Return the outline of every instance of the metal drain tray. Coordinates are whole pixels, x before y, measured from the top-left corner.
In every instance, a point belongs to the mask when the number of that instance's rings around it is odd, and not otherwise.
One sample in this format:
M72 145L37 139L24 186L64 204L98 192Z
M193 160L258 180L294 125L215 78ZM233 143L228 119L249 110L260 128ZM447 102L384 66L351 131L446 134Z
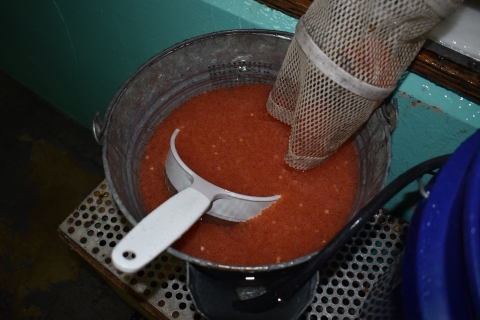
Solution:
M110 256L113 249L132 227L120 211L114 202L106 182L104 180L67 218L59 227L60 236L89 262L122 290L139 302L141 306L157 318L202 320L204 318L196 311L186 285L186 267L184 262L165 252L160 255L136 274L124 274L113 267ZM320 270L320 282L313 301L300 318L305 320L348 319L357 319L360 315L360 310L369 293L376 282L394 262L403 249L408 223L379 211L364 227L358 234L346 243L333 259Z

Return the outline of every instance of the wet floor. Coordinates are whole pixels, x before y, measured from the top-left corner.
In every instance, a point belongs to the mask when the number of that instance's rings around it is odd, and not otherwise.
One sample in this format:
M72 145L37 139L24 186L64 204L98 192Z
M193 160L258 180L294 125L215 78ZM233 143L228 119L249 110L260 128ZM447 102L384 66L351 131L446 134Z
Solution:
M0 281L0 319L143 319L138 313L118 296L97 272L59 238L57 229L60 224L72 211L104 178L101 160L101 148L96 143L90 131L63 114L6 75L0 72Z

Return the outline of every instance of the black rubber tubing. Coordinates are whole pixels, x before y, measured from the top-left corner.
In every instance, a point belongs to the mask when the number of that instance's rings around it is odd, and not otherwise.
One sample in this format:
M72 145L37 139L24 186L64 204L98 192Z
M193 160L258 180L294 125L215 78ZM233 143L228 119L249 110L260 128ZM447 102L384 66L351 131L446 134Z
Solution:
M402 174L383 189L364 207L360 210L355 219L353 219L315 256L300 270L285 281L269 289L265 294L251 299L243 300L236 300L232 302L232 308L238 311L248 313L258 313L263 312L272 308L278 304L288 301L299 289L313 277L317 271L337 253L347 241L353 237L371 218L376 213L394 196L410 183L426 174L443 166L450 156L449 154L428 160L413 167Z

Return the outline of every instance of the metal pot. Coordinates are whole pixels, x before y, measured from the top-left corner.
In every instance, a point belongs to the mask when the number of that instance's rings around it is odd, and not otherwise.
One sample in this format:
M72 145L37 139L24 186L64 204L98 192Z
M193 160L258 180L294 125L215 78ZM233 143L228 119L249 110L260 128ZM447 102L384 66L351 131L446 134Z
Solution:
M224 87L255 83L274 83L293 35L289 33L263 30L231 30L204 35L180 43L154 56L136 71L117 92L110 104L105 115L103 123L97 115L93 124L93 130L97 141L103 145L103 161L107 181L117 204L129 221L134 225L148 214L142 203L139 184L139 165L146 145L155 129L169 113L183 102L207 90ZM358 165L359 179L354 207L351 214L350 219L381 189L385 186L391 158L391 144L390 133L395 125L396 110L383 108L376 111L368 122L358 133L355 138L355 144L359 157ZM259 266L241 266L223 265L190 256L169 247L168 252L181 259L209 273L217 269L220 279L226 277L245 279L245 275L254 273L261 283L262 274L269 278L272 271L284 273L309 260L316 252L291 261L275 264Z

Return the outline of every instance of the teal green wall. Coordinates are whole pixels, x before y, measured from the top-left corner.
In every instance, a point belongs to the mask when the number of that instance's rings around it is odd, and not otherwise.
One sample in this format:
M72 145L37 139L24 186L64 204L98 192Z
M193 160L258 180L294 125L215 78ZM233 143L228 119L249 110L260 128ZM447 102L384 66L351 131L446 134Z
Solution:
M293 31L296 20L253 1L214 1L208 2L201 0L85 0L79 1L51 0L1 0L0 5L0 69L4 71L85 126L89 126L96 111L104 111L119 86L144 62L157 53L178 42L199 35L215 31L239 28L261 28Z
M434 157L454 152L458 145L480 128L480 106L466 99L451 91L441 87L413 73L409 73L401 84L393 97L398 99L399 109L399 122L397 128L392 135L392 163L389 178L389 182L413 166ZM386 207L391 210L396 209L403 212L405 218L409 219L418 200L417 184L412 182L404 191L393 198ZM427 182L429 177L427 174L422 181Z
M117 89L141 64L160 51L180 41L199 35L220 30L249 28L272 29L293 32L297 20L251 0L86 0L78 1L56 0L51 1L1 0L0 5L0 69L14 78L77 121L89 128L96 110L103 113ZM441 154L452 152L467 137L480 127L480 106L465 99L414 74L409 74L394 95L398 99L400 107L400 123L393 136L393 156L390 180L419 162ZM402 200L415 188L411 186L389 203L388 208L411 208L414 204Z

